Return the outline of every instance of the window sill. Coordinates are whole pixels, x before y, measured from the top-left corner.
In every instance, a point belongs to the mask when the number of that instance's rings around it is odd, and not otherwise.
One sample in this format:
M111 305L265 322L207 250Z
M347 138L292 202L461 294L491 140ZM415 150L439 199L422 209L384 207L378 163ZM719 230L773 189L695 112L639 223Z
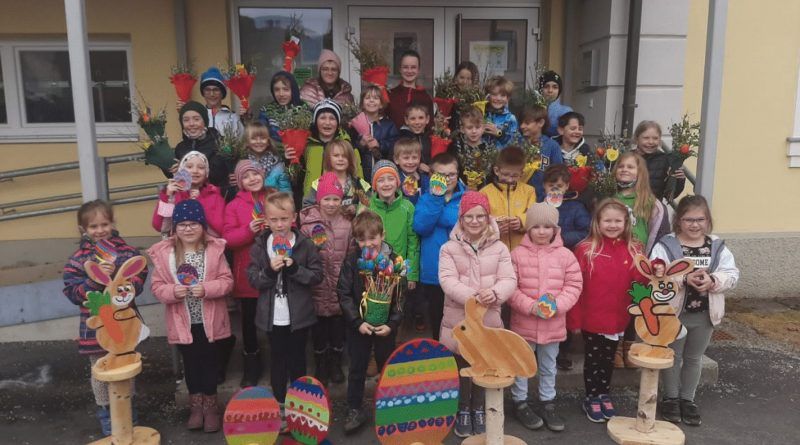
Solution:
M4 129L0 128L0 144L4 144L17 143L21 144L32 143L73 143L77 141L77 137L73 127L69 126L62 127L50 127L18 129ZM96 138L98 142L134 142L140 140L138 125L132 124L130 125L123 125L102 127L96 126Z
M789 168L800 168L800 136L796 136L787 138L788 146Z

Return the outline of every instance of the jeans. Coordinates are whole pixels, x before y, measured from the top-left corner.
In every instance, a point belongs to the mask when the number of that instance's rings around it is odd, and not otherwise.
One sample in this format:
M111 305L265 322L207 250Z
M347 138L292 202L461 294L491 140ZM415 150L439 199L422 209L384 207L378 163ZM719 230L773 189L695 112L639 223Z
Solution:
M366 373L371 353L373 349L378 370L380 373L384 365L395 348L395 342L396 332L392 331L389 335L383 337L375 335L365 335L350 326L347 330L347 346L349 358L349 365L347 395L347 401L349 409L361 409L363 401Z
M675 351L673 367L662 370L665 398L678 398L694 402L695 393L701 376L701 364L702 358L710 342L713 331L713 326L710 320L708 312L690 313L683 312L679 318L688 332L686 336L673 342L670 347Z
M555 387L557 370L556 365L556 360L559 350L559 343L537 344L529 341L529 345L535 350L537 359L539 382L538 380L539 400L544 402L553 400L556 395L556 391ZM512 399L516 402L526 401L528 397L528 379L523 377L516 377L513 385L511 389Z

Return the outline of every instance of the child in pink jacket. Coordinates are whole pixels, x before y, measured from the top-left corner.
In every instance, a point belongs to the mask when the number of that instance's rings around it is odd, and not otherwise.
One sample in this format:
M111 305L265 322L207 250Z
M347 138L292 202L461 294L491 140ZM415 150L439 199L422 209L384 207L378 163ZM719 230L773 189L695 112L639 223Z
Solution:
M187 424L188 429L202 429L208 433L220 430L221 421L217 400L217 379L219 368L219 341L231 336L230 324L225 297L233 288L233 277L224 256L225 240L207 235L207 223L203 208L197 200L189 199L176 204L172 219L175 235L152 246L147 252L153 263L152 292L165 306L168 342L177 345L183 359L185 380L190 396L190 414Z
M525 338L536 352L538 365L540 412L541 417L528 406L528 378L517 377L511 391L515 406L515 414L522 424L529 429L537 429L546 424L551 431L562 431L565 427L564 421L555 411L555 395L556 359L559 349L559 343L566 339L566 313L578 300L583 283L580 267L573 253L563 245L558 224L559 215L557 208L545 203L536 203L529 208L526 214L526 233L521 243L511 254L513 264L518 280L518 285L509 302L512 309L510 329Z
M489 201L486 195L473 191L468 191L462 195L458 213L459 218L450 235L450 240L442 246L439 263L439 281L445 296L440 341L454 353L459 369L470 366L459 353L458 346L452 334L453 328L466 318L465 305L468 299L475 298L482 305L489 307L484 319L485 326L503 328L499 307L513 294L517 284L508 247L500 240L498 226L491 216ZM458 438L485 433L484 389L473 385L470 378L461 377L459 408L454 431Z

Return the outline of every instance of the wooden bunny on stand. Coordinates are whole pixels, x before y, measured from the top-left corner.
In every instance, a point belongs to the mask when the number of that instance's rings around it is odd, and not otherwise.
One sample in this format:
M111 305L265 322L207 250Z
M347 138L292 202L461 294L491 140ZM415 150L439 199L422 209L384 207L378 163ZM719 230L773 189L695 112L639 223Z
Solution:
M87 319L87 327L96 330L96 337L99 345L109 353L96 362L92 369L92 375L99 381L108 382L112 430L112 435L96 441L91 445L156 445L160 443L160 434L154 429L141 426L134 427L132 423L132 379L142 371L141 353L134 351L139 342L148 336L149 330L143 323L137 311L131 305L137 293L130 279L137 275L146 267L147 261L143 256L135 256L124 262L111 278L98 263L89 260L83 265L89 277L96 282L106 286L104 292L88 292L85 306L90 309L91 317Z
M517 376L529 378L534 376L537 370L536 360L530 345L519 335L511 331L499 328L488 328L482 322L487 309L474 298L469 298L465 304L466 318L454 327L453 335L458 345L459 352L471 366L461 370L461 376L472 378L474 384L485 388L486 426L486 433L469 437L463 441L461 445L474 445L485 444L492 445L511 444L516 445L526 443L520 439L504 434L503 426L504 422L503 389L511 385Z

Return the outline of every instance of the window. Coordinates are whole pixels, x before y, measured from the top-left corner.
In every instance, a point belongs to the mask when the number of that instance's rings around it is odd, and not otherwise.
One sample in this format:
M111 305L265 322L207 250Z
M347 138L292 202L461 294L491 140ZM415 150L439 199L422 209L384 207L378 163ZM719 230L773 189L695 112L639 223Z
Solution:
M0 141L70 141L75 139L74 114L69 59L66 42L0 42L0 82L0 97L2 108L0 124ZM130 44L116 42L104 44L91 43L89 52L91 87L97 133L99 140L136 140L138 131L132 118L129 100L132 95L130 56Z
M301 52L295 59L295 76L302 85L305 76L315 77L317 73L317 61L322 49L332 49L332 9L288 9L266 8L239 8L239 40L241 61L254 64L257 70L259 80L253 87L250 102L257 105L272 102L269 82L273 75L282 69L284 60L282 43L288 39L290 28L301 35Z

